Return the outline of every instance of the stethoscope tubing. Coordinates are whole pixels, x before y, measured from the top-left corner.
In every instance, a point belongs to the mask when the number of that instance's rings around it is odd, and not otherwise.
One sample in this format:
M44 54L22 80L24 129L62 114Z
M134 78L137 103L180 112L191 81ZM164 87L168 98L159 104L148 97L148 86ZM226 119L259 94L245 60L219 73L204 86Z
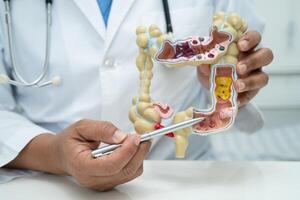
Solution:
M24 79L19 71L19 66L18 68L17 60L15 54L13 36L11 14L10 0L4 0L5 6L5 16L7 28L8 41L9 47L9 51L12 67L12 72L15 76L17 80L13 80L9 78L7 82L12 85L16 86L35 87L42 87L47 86L53 84L53 81L47 81L43 83L42 84L42 80L46 77L49 66L50 48L51 40L51 36L52 14L52 1L50 0L46 0L46 34L46 44L45 57L41 74L33 81L29 82Z
M6 26L8 38L9 53L11 61L12 74L16 77L13 79L4 74L0 74L0 83L2 79L2 81L15 86L34 87L44 87L50 85L59 85L61 81L59 76L54 77L52 80L43 82L46 76L49 69L50 55L51 36L52 16L52 8L53 0L45 0L46 8L46 43L44 61L41 74L37 77L34 81L30 82L24 79L19 70L19 65L18 65L14 47L13 33L12 26L12 21L10 0L3 0L5 4L5 14ZM169 7L168 0L162 0L166 23L166 31L169 35L173 33L173 29L170 15L170 11Z
M165 17L166 25L166 32L169 34L173 34L173 28L170 14L170 10L168 0L162 0L163 4L164 13Z

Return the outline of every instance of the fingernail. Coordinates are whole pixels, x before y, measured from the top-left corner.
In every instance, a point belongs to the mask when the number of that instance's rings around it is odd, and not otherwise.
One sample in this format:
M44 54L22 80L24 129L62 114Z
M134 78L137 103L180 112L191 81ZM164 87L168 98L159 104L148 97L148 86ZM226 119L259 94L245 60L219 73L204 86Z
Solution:
M247 70L247 66L244 64L240 64L239 63L238 68L240 74L245 74Z
M137 134L135 134L135 137L134 142L136 146L139 146L141 137Z
M239 47L240 45L241 50L247 50L249 43L247 40L243 40L239 42Z
M241 103L238 99L237 102L237 106L240 107Z
M120 130L116 130L113 136L112 135L112 139L116 142L120 142L124 140L126 137L128 135Z
M241 92L245 89L246 86L244 82L240 81L237 82L238 91Z

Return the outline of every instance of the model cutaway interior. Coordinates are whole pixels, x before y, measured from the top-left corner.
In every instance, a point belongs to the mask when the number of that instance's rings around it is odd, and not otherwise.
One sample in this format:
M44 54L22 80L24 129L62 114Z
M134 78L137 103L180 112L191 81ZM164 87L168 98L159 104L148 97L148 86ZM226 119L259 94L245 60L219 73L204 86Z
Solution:
M165 127L164 120L172 118L173 123L178 123L193 118L203 117L206 119L192 127L182 129L166 135L174 138L177 158L184 158L188 144L188 137L191 133L199 135L208 135L228 130L234 123L238 111L237 98L237 93L234 87L234 81L237 80L236 66L238 61L237 57L239 53L237 46L237 42L247 30L247 24L238 14L219 12L214 15L210 36L192 36L185 39L174 40L168 34L162 34L161 30L155 24L147 28L143 26L138 27L136 31L137 38L136 42L139 49L139 54L136 60L136 65L139 71L140 77L139 89L138 93L133 99L133 104L129 112L129 117L134 126L137 133L141 134ZM153 61L157 62L169 68L194 66L199 67L204 64L209 65L211 69L210 80L210 90L211 108L196 108L190 107L183 111L175 111L166 103L160 102L151 98L150 90L154 65Z

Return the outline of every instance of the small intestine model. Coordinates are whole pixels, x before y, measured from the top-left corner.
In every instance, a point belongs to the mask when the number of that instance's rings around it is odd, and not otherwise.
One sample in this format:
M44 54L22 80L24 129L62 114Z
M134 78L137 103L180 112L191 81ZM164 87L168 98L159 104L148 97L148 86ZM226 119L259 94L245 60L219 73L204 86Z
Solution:
M175 138L176 158L184 158L188 143L188 138L189 134L207 135L227 130L233 125L238 110L237 99L237 95L233 83L237 79L236 68L238 52L237 43L247 29L247 24L237 13L227 13L219 12L214 15L213 20L213 25L210 32L210 36L204 37L194 36L179 40L173 40L168 34L163 34L157 26L153 25L148 28L141 26L136 29L137 39L136 41L139 48L139 54L136 60L136 65L140 74L140 82L138 95L133 98L133 105L130 109L129 113L129 117L134 126L137 133L141 134L162 128L164 120L172 118L173 123L178 123L193 118L202 117L206 119L192 127L183 129L167 134L167 136ZM211 69L210 80L211 108L202 110L191 107L184 111L175 113L168 105L153 100L150 95L150 88L153 75L153 60L166 66L172 68L191 66L201 67L202 64L209 64Z

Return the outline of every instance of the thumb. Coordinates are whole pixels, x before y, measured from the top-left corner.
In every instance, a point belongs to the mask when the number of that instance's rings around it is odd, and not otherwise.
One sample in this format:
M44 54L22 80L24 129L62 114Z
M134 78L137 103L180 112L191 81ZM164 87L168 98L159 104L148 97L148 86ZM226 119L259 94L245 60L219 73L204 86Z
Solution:
M206 64L203 64L197 67L198 75L203 76L209 76L210 74L211 69L210 71L210 65Z
M127 134L121 131L115 126L112 123L103 121L87 120L83 120L79 122L75 129L82 139L87 140L85 141L103 142L111 144L116 143L121 143L127 136Z

